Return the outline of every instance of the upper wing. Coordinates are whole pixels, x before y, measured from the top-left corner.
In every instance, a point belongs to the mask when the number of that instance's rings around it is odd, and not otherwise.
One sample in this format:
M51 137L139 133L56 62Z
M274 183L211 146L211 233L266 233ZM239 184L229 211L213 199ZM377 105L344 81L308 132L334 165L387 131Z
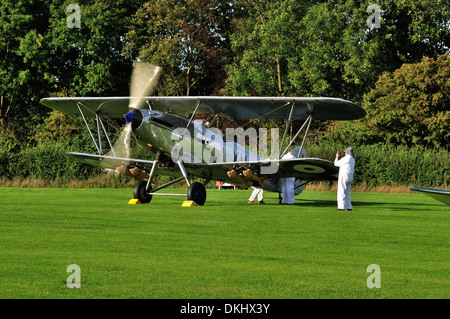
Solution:
M78 108L79 105L86 117L94 117L97 115L108 118L123 118L123 116L128 110L130 99L129 97L57 97L55 98L44 98L40 100L40 103L54 110L56 110L66 114L75 115L80 115Z
M352 102L337 98L319 97L220 97L213 96L195 97L161 97L156 96L142 98L153 110L184 115L192 114L198 105L197 112L202 113L219 113L227 117L238 119L275 119L284 120L288 118L292 108L292 120L305 120L311 114L315 120L352 120L364 117L366 113L362 107ZM43 98L40 103L53 109L69 114L79 114L77 104L86 111L84 115L92 117L96 115L109 118L121 118L128 110L130 97L87 97L83 98L75 97L64 97L62 98Z
M200 102L198 112L213 113L220 113L226 116L237 119L250 119L254 118L263 119L275 119L284 120L288 118L292 107L292 120L306 120L307 117L312 114L314 120L352 120L364 117L366 113L364 109L358 105L352 102L337 98L317 97L285 97L218 97L210 96L208 97L154 97L146 99L151 103L153 109L161 111L180 113L192 113L197 103Z

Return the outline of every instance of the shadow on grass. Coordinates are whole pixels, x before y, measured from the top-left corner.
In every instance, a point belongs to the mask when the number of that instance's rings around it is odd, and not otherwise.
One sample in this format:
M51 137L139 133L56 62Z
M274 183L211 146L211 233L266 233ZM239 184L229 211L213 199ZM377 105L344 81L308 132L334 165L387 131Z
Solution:
M374 207L376 206L386 208L390 208L394 211L406 211L404 210L413 211L442 211L443 205L438 204L416 203L404 203L382 202L372 202L356 201L352 201L352 205L354 209L360 207ZM333 200L316 200L302 199L297 201L291 206L314 207L337 207L337 201ZM268 205L273 206L286 206L276 203L268 203Z

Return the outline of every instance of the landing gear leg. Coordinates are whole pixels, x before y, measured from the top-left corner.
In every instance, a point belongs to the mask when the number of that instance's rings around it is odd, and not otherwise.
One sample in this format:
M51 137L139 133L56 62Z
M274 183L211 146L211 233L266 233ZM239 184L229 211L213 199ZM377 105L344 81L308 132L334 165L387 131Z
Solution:
M165 184L157 187L153 189L151 187L151 182L156 166L158 162L155 161L151 170L148 181L142 181L137 184L134 189L134 198L139 200L142 203L149 203L154 195L175 196L186 196L182 194L177 194L155 193L158 191L182 180L185 179L189 187L187 195L188 200L193 200L198 206L203 206L206 200L206 191L205 187L202 183L196 182L191 184L188 178L187 173L182 162L178 161L177 163L183 176L176 178Z
M152 196L150 193L152 192L151 186L151 182L155 169L158 164L158 160L155 160L152 167L150 174L148 178L148 181L142 181L137 184L136 185L134 189L134 198L139 200L142 204L149 203L151 202Z
M183 161L178 161L177 163L186 181L188 186L189 186L187 196L188 200L190 200L194 201L197 205L202 206L203 206L206 200L206 190L204 185L198 182L190 183L188 178L187 173L182 162Z

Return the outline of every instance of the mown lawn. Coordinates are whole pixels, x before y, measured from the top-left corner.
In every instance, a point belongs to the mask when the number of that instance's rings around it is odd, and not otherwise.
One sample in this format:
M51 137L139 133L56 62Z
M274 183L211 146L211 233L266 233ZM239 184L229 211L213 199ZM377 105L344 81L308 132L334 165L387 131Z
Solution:
M209 190L206 206L181 208L183 198L158 196L149 205L127 205L133 190L123 189L16 188L2 187L0 191L0 298L155 298L176 299L243 298L251 299L346 298L449 298L450 260L449 242L450 210L448 206L421 194L353 193L354 211L339 213L336 209L336 194L331 192L306 191L297 197L295 206L277 205L277 194L265 193L266 205L251 206L246 203L251 191L239 190ZM67 267L73 263L80 267L81 289L67 288ZM371 274L366 268L373 264L379 265L381 288L368 289L366 280Z

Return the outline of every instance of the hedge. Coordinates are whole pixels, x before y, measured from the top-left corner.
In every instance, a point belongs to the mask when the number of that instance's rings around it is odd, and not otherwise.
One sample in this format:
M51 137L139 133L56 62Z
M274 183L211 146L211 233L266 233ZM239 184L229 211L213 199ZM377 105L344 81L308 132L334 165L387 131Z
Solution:
M354 155L356 164L355 169L354 184L366 184L372 186L390 185L394 186L401 185L414 185L423 186L446 187L449 185L450 177L450 158L448 150L444 149L428 149L408 148L404 146L396 146L390 145L379 144L362 146L354 149ZM317 145L309 147L307 156L324 158L333 161L337 150L343 155L346 146Z
M47 144L41 144L35 147L30 147L24 148L17 153L9 152L4 149L0 149L0 173L2 178L19 180L28 179L36 179L68 181L75 179L80 180L89 178L97 175L101 173L101 169L68 159L65 155L69 150L67 146L55 143L49 143Z
M428 149L422 150L400 146L384 145L380 144L359 147L354 149L356 162L355 173L355 184L365 184L370 186L393 185L408 185L448 187L450 178L450 161L448 149ZM63 155L72 149L67 145L52 143L47 143L32 147L26 147L18 151L9 149L3 144L0 150L0 177L12 180L37 179L67 181L88 179L104 174L100 169L67 158ZM312 157L317 157L334 161L336 150L342 153L346 146L340 145L322 144L324 145L314 145L307 147L307 156Z

